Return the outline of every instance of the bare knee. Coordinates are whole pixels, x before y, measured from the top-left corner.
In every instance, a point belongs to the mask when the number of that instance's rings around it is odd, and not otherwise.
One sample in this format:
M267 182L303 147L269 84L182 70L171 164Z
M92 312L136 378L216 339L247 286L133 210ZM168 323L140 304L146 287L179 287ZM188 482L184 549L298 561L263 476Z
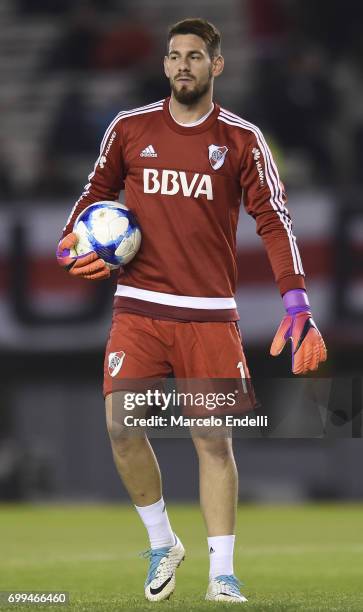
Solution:
M130 429L124 422L124 417L122 391L107 395L105 404L106 410L106 424L113 451L120 458L129 456L137 448L140 443L140 439L145 439L145 435L143 431L135 428Z
M199 436L193 439L198 456L200 460L206 459L207 460L212 460L220 462L226 462L233 458L232 442L230 437L211 435L213 436Z
M106 416L106 423L109 436L110 436L111 442L115 442L125 434L125 427L123 423L123 420L120 409L120 402L115 392L106 396L105 404Z
M140 443L144 445L146 440L140 440L140 438L122 436L115 441L110 436L112 451L114 458L118 463L122 463L126 465L133 465L136 459L140 453Z

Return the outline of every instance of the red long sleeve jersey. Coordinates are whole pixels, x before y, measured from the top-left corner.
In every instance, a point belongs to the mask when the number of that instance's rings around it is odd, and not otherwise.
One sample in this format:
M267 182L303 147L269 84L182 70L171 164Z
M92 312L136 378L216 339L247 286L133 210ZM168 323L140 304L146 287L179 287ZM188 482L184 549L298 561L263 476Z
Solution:
M270 151L260 131L257 127L215 104L213 110L205 120L191 126L180 125L172 118L168 99L133 110L119 113L106 130L95 166L84 191L72 210L63 234L69 233L77 216L89 204L103 200L117 200L121 190L125 190L125 203L135 214L142 229L142 244L138 255L119 274L114 307L156 318L201 321L229 321L238 319L234 296L237 278L236 253L236 233L241 197L248 213L256 220L257 230L265 245L275 278L282 294L291 288L304 288L304 274L286 203L286 196Z

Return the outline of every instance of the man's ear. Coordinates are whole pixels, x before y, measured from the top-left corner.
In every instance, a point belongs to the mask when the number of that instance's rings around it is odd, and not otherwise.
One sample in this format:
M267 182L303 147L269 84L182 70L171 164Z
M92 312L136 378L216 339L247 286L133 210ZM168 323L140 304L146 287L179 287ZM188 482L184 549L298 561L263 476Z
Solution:
M224 67L224 59L222 55L218 55L217 57L213 59L213 66L212 73L214 77L218 77L223 71Z

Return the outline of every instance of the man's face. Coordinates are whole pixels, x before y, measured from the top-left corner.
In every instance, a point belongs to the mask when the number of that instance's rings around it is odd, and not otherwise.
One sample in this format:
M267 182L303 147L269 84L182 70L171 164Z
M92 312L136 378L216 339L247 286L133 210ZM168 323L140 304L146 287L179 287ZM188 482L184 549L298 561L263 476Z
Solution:
M210 57L205 43L202 38L193 34L188 34L184 35L176 35L170 41L169 48L169 52L164 61L165 74L169 78L171 89L176 100L182 104L189 105L196 102L210 90L214 76L217 76L223 70L223 60L220 56L212 61Z

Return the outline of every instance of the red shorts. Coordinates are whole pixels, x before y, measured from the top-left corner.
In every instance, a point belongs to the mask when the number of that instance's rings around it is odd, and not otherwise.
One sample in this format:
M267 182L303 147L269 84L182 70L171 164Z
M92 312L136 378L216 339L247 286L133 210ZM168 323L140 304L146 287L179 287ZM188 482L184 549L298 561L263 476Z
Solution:
M112 324L106 350L104 365L104 396L122 388L122 381L133 379L167 378L171 373L177 379L244 379L249 380L250 376L242 346L238 325L234 322L182 322L170 320L160 320L115 310L113 315Z

